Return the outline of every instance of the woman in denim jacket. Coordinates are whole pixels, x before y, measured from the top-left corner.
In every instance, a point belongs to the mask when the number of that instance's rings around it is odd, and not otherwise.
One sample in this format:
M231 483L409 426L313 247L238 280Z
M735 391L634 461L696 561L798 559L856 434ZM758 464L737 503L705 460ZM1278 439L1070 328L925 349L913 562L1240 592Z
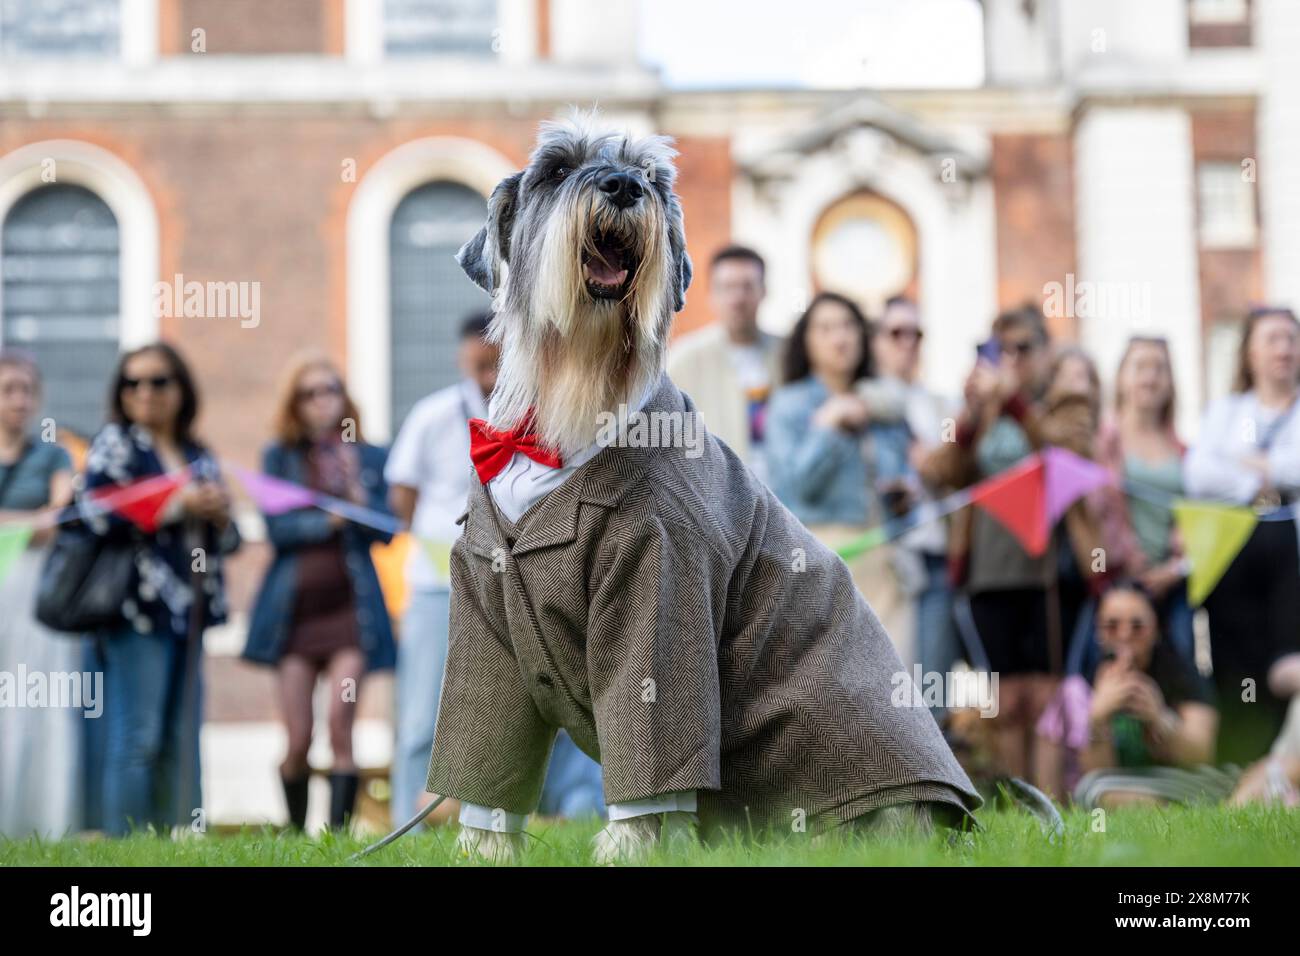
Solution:
M768 406L765 445L773 492L824 543L832 547L861 535L868 526L889 524L909 507L908 482L910 469L907 456L913 438L904 420L902 395L873 380L867 321L857 306L845 297L829 292L817 295L797 323L787 345L785 385L775 391ZM892 545L873 549L848 563L857 586L882 621L905 662L912 658L913 611L894 566Z
M360 779L352 752L352 730L357 701L356 687L367 672L394 667L395 647L389 618L369 548L376 542L388 542L391 534L310 506L266 517L268 536L276 552L254 607L244 659L277 667L281 704L288 734L288 752L279 769L292 826L305 826L309 772L307 757L313 729L312 697L318 676L324 675L332 688L328 722L333 762L330 780L329 826L341 829L352 812ZM277 422L278 441L264 452L263 472L377 512L387 512L387 489L383 476L386 451L360 441L358 413L335 368L326 357L309 353L291 364Z

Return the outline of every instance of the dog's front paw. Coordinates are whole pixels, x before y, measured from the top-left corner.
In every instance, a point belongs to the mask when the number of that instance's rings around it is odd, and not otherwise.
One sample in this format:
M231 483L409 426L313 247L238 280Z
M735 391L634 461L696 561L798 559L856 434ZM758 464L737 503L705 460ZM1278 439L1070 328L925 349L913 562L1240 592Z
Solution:
M642 860L658 845L676 846L695 841L695 816L689 812L673 811L659 814L649 814L611 822L593 837L593 860L598 865L611 865L621 863L634 863Z
M456 852L460 858L496 864L513 864L518 862L523 850L523 834L488 830L462 825L456 841Z

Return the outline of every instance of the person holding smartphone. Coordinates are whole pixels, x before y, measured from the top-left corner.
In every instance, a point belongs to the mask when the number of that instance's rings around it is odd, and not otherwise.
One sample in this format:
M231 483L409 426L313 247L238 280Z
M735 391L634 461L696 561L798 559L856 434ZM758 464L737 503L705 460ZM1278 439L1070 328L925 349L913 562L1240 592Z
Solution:
M993 720L999 772L1029 779L1050 792L1058 790L1059 768L1039 744L1035 725L1057 690L1077 608L1065 606L1066 591L1059 586L1063 563L1088 572L1096 536L1080 501L1064 517L1067 535L1054 539L1042 555L1030 555L1011 532L984 511L971 507L958 512L950 522L949 567L951 582L962 590L956 606L958 624L973 666L999 675L999 712ZM940 443L919 465L926 486L937 489L961 489L1003 472L1049 443L1090 457L1098 421L1096 390L1076 384L1078 361L1054 362L1041 309L1029 305L997 316L991 339L978 348L975 365L965 384L965 403L957 419L955 441Z

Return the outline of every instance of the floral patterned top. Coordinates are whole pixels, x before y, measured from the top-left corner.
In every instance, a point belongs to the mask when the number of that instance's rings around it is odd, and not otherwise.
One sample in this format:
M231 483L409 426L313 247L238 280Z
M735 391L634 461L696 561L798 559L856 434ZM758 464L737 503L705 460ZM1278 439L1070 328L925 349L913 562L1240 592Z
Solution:
M240 540L233 520L223 530L188 517L161 524L153 533L146 533L122 516L93 504L94 495L114 486L123 487L166 473L148 431L138 426L109 423L94 438L87 454L83 487L78 496L78 509L91 533L115 538L134 537L138 543L135 549L136 583L122 609L128 625L140 633L167 634L182 641L187 637L194 592L192 580L202 579L205 627L225 622L227 611L222 565L223 556L238 548ZM220 468L209 452L200 445L188 443L181 449L194 477L221 482Z

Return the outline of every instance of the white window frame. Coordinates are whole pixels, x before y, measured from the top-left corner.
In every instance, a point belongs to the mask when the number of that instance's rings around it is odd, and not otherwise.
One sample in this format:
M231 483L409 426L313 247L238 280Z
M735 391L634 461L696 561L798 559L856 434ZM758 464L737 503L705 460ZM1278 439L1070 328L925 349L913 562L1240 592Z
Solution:
M125 351L157 340L160 329L153 308L154 289L159 279L159 230L157 212L148 188L129 165L103 147L77 140L57 139L28 144L0 157L0 225L15 203L34 189L53 184L79 185L94 193L107 204L117 221L119 236L119 347ZM50 159L54 161L55 178L49 182L41 177ZM3 299L0 295L0 346L4 335Z
M370 440L385 441L391 437L391 303L389 241L392 216L401 200L412 190L432 180L453 181L467 186L487 198L500 181L518 171L518 167L498 151L480 142L459 137L439 136L409 141L386 154L368 170L358 184L349 205L346 232L347 256L347 374L350 390L360 408Z
M1198 162L1196 168L1196 184L1198 216L1198 242L1202 249L1250 249L1257 245L1259 232L1257 206L1254 183L1244 180L1241 167L1232 160L1210 160ZM1250 221L1225 225L1206 221L1205 184L1206 173L1211 169L1224 174L1224 178L1240 182L1241 192L1249 206L1247 214Z

